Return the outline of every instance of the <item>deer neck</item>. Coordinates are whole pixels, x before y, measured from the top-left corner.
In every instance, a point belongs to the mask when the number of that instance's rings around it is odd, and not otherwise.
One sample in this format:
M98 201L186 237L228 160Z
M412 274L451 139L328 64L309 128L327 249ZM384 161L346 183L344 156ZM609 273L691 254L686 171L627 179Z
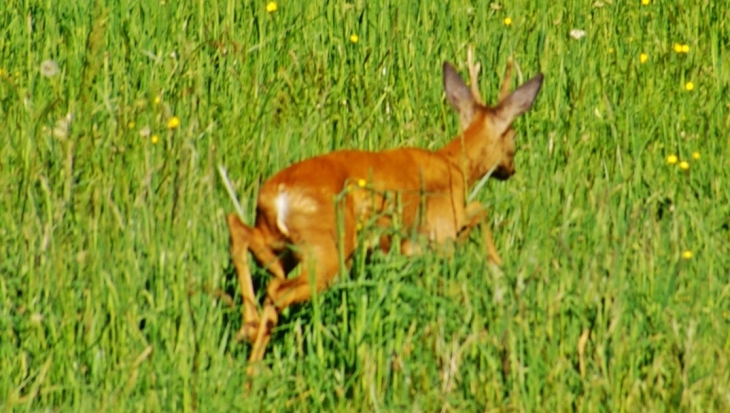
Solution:
M486 135L483 128L476 128L470 127L437 152L447 158L450 162L461 170L466 179L468 187L470 187L501 162L499 149L494 147L494 141L492 137Z

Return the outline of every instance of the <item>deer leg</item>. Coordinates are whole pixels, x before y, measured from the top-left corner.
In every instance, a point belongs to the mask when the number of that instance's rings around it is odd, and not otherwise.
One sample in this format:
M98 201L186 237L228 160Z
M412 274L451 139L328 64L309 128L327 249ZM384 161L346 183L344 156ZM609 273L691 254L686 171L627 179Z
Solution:
M241 294L243 302L242 319L242 327L236 334L237 341L250 340L254 339L259 329L260 319L256 303L256 298L253 286L248 258L248 254L252 244L261 244L260 240L251 228L242 223L238 217L234 214L229 214L227 218L230 235L230 252L234 266L236 269Z
M263 310L261 327L258 331L249 360L250 363L262 360L273 329L278 321L278 314L285 308L293 304L310 300L314 287L318 291L324 290L336 275L339 267L337 249L333 240L322 241L320 238L317 245L305 244L303 250L311 250L301 262L302 268L300 275L291 279L285 279L275 278L271 280L267 290L267 297ZM314 281L314 286L310 283Z
M252 239L252 233L251 228L243 224L235 214L229 214L227 219L230 233L230 252L234 266L236 269L240 290L243 302L243 308L242 313L243 321L241 329L237 333L235 338L239 341L254 338L256 333L259 329L260 317L257 309L255 293L253 287L248 258L248 253Z
M248 251L252 253L258 262L277 278L285 280L286 276L281 262L274 252L267 246L261 233L255 228L251 228L242 223L235 214L231 214L227 217L231 240L231 256L236 269L243 302L243 324L241 328L236 334L236 341L254 341L258 333L260 320L256 304L256 297L254 292L248 259Z
M483 238L488 258L489 261L499 266L502 264L502 260L497 251L488 223L487 212L483 205L478 202L470 202L466 208L466 222L459 232L459 242L464 242L468 237L470 233L476 226L480 226L482 230Z
M263 359L266 347L271 337L271 332L278 322L278 311L268 298L264 304L263 315L263 322L256 333L252 351L249 357L249 366L246 373L250 376L255 374L256 368L254 363Z

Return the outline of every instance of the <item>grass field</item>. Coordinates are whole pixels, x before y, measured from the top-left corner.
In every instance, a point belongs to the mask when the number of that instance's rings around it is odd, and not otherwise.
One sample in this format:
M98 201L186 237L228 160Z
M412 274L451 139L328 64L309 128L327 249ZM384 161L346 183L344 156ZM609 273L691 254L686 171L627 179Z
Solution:
M351 3L280 0L275 11L267 12L267 1L197 0L66 2L5 0L0 15L0 194L0 402L5 411L543 411L730 411L730 88L730 11L722 1L561 1L521 0L507 2L355 0ZM249 347L232 339L240 324L240 300L229 255L225 215L234 209L216 169L224 164L251 223L260 181L295 161L338 148L380 149L408 146L438 148L458 132L457 118L443 98L440 64L449 59L465 74L466 46L471 42L484 69L480 86L487 101L494 101L508 55L513 54L526 79L542 70L546 79L534 109L518 121L517 174L508 182L490 182L478 196L490 209L494 238L505 262L501 275L489 270L478 236L450 257L357 254L352 270L327 292L281 316L261 373L252 379L245 376ZM254 275L262 283L269 277L259 268ZM585 36L576 40L570 32L584 29ZM218 289L228 292L235 302L221 298Z

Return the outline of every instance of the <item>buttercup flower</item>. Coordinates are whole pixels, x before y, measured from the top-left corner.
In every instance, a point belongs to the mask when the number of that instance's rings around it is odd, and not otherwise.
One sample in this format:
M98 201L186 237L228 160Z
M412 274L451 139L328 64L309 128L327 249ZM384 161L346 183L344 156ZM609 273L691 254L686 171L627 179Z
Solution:
M356 34L352 34L349 39L352 43L357 43L359 40L359 36Z
M695 151L694 153L693 151L692 158L695 160L699 160L701 157L700 153L697 151Z
M688 260L692 258L693 256L693 255L692 251L688 250L685 250L681 255L684 260Z
M678 161L678 157L675 155L669 155L667 158L667 163L671 165L673 165L677 163Z
M685 88L687 91L691 91L693 90L695 86L693 82L690 81L685 84Z
M168 129L175 129L180 126L180 120L177 116L173 116L168 120L167 125Z
M650 0L641 0L642 5L646 5L645 6L650 4Z
M278 7L277 3L272 1L267 4L266 9L268 13L272 13L276 11L277 11Z
M641 53L639 57L640 63L643 64L648 60L648 55L645 53Z
M512 19L510 17L506 17L503 21L503 23L505 26L509 26L512 25Z
M151 136L151 141L153 144L157 144L159 141L159 135L155 134Z
M679 165L680 169L684 170L688 170L690 168L690 164L686 161L683 161L679 163Z

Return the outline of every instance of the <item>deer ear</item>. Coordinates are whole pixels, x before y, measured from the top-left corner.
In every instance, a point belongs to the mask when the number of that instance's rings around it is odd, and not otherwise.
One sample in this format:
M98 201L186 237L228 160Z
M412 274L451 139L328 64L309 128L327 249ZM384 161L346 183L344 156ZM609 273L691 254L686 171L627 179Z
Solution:
M449 62L444 62L443 67L443 77L444 89L448 100L451 106L456 110L459 115L462 129L462 131L467 129L473 119L475 112L475 102L471 92L453 66Z
M501 101L495 109L496 116L495 127L499 135L503 134L506 129L511 125L516 118L529 110L532 106L541 88L544 76L540 73L514 91L508 96Z

